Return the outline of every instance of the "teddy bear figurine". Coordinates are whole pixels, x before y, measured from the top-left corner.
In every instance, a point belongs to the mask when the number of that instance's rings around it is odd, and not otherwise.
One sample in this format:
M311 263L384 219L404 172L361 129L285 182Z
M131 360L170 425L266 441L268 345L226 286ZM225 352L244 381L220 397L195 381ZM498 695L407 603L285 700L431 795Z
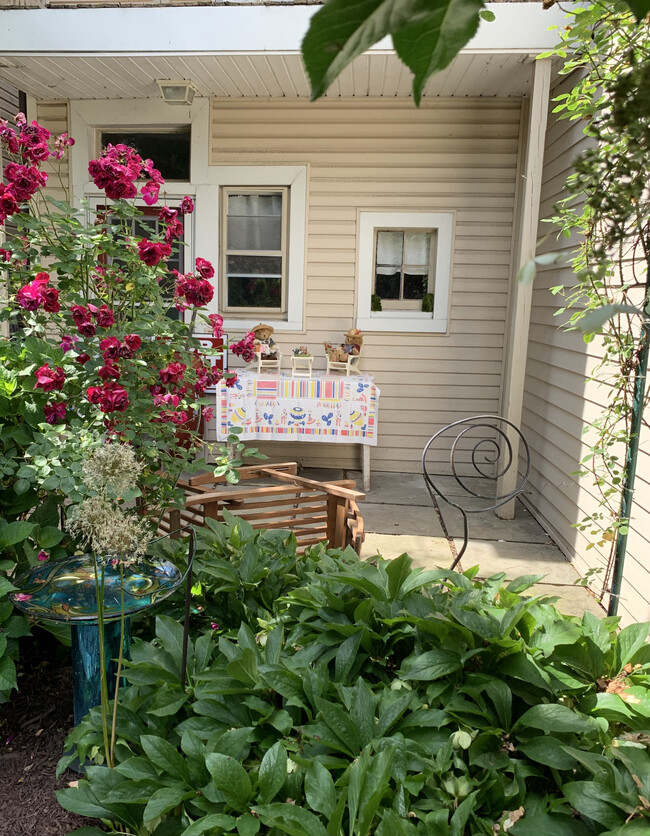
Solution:
M274 328L268 324L260 323L251 329L254 335L254 341L255 351L261 355L262 359L269 360L277 359L278 353L272 335L274 332Z
M350 371L358 372L359 357L363 340L363 333L357 329L349 329L344 336L345 342L337 346L330 343L324 343L327 357L327 372L334 370L345 370L349 376Z

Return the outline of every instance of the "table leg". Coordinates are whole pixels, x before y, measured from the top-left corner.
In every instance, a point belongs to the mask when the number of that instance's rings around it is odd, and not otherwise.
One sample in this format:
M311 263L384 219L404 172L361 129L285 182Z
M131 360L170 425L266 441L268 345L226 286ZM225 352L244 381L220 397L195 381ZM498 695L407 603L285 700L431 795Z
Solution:
M362 465L363 487L364 492L369 492L370 488L370 446L362 443Z
M76 726L90 710L101 703L100 683L99 629L97 625L89 624L73 624L72 629L73 703L74 707L74 721ZM117 671L117 660L120 644L120 620L104 623L104 642L109 696L112 698L115 688L115 678ZM130 647L130 619L126 619L123 648L123 657L128 658Z

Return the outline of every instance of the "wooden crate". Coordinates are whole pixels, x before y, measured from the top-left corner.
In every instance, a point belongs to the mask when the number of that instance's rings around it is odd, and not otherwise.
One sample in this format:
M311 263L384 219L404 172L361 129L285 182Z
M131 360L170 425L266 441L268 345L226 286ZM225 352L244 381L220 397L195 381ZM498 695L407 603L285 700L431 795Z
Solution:
M249 522L256 529L284 529L292 531L296 536L299 551L317 543L327 541L331 547L343 548L349 545L359 554L365 536L363 522L357 502L365 499L365 494L355 490L354 480L342 480L324 483L297 476L297 463L291 462L267 466L260 465L240 468L240 484L228 486L224 478L205 474L180 483L187 495L184 509L171 509L164 514L160 527L160 533L168 533L186 524L203 525L207 518L223 521L223 509ZM250 480L272 481L277 484L254 487L241 485Z

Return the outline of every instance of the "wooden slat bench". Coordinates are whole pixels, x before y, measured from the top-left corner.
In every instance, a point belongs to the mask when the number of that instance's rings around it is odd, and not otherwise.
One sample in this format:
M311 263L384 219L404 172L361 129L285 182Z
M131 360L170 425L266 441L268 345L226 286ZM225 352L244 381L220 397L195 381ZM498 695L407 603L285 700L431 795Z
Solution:
M355 490L354 480L342 480L324 483L298 476L297 463L290 462L266 466L241 467L239 484L230 486L223 477L204 474L179 483L186 493L186 500L184 509L170 509L164 515L160 525L160 534L167 533L188 524L203 525L206 518L223 521L223 509L249 522L256 529L284 529L292 531L297 538L299 551L320 542L328 541L330 547L343 548L349 545L359 554L364 538L363 521L357 503L365 498L365 494ZM251 480L265 480L280 484L244 487L240 483Z

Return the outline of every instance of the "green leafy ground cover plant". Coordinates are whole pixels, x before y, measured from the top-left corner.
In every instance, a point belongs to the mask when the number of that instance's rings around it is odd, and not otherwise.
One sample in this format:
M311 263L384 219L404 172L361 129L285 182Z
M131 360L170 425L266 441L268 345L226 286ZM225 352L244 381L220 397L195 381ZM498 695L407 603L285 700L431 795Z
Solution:
M111 823L114 832L153 836L215 836L225 833L304 836L463 836L509 832L515 836L576 836L650 833L650 713L648 624L633 625L617 634L615 618L561 616L547 597L526 595L536 576L505 582L502 574L479 582L475 569L462 574L445 570L412 570L410 557L361 563L353 552L323 551L318 561L310 559L288 581L274 577L281 565L245 591L245 615L237 629L206 630L193 637L185 691L179 685L182 626L171 617L158 616L155 641L135 646L118 712L115 770L91 765L78 786L58 792L64 808ZM96 708L70 735L60 771L76 756L102 761L102 733ZM227 564L236 524L212 539ZM258 541L245 532L246 552L235 571L240 576ZM233 596L232 616L241 612L242 592L235 588L218 592ZM278 582L285 591L271 602L266 595Z

